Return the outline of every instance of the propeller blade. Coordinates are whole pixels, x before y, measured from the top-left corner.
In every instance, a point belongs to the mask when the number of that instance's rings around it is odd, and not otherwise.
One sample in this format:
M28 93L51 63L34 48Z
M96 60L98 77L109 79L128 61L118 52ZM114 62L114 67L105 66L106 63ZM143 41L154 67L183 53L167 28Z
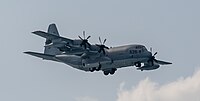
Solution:
M91 47L91 44L88 42L85 43L90 47Z
M86 39L88 40L91 36L88 36Z
M82 40L83 40L79 35L78 37Z
M156 54L155 52L153 56L157 55L157 51Z
M102 44L101 38L99 37L100 44Z
M105 44L106 40L107 39L104 39L103 44Z
M110 48L106 46L104 48L108 49Z
M85 40L85 31L83 31L83 36Z

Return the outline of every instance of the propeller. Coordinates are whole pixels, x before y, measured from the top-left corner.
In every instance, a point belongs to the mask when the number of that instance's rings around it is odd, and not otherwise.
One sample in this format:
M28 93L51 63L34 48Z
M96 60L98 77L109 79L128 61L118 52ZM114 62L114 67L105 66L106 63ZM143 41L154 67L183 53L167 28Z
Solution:
M96 46L100 47L99 48L98 52L101 53L102 51L105 56L105 49L110 49L108 47L104 45L106 41L106 40L105 38L102 44L102 42L100 36L99 39L100 44L96 44Z
M83 45L86 50L87 44L90 48L91 45L88 41L88 39L92 36L87 36L89 37L85 38L85 31L83 31L83 38L79 36L78 36L81 40L82 41L80 45L82 47Z
M149 58L148 62L151 62L152 66L154 65L154 62L158 62L159 61L155 59L155 55L156 56L158 52L156 52ZM150 51L152 55L152 48L150 48Z

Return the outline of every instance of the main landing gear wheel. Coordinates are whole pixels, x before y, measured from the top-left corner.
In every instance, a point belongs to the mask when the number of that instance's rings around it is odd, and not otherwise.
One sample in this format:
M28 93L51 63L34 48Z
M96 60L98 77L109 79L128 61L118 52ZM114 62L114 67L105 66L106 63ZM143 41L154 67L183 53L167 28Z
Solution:
M109 72L111 73L110 74L112 75L116 72L113 70Z
M117 69L115 68L110 69L112 70L103 71L104 73L104 75L108 75L109 74L113 75Z
M98 67L97 66L96 71L98 71L102 68Z
M96 71L99 71L101 68L101 64L99 62L99 65L96 69Z
M89 70L90 72L94 72L95 68L90 68Z
M110 73L107 71L102 72L105 74L103 75L108 75Z
M113 75L117 69L115 68L113 68L110 72L111 75Z

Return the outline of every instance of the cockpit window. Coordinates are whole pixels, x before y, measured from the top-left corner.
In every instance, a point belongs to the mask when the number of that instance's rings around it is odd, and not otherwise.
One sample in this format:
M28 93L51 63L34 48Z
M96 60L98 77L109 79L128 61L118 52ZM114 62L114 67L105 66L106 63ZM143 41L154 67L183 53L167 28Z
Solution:
M142 49L144 47L140 45L138 45L134 48L138 49Z
M143 51L147 51L146 47L143 46L142 49Z
M142 45L138 45L133 48L129 49L129 53L132 54L139 54L144 52L147 51L146 47Z
M129 50L129 53L132 54L137 54L139 52L136 50Z

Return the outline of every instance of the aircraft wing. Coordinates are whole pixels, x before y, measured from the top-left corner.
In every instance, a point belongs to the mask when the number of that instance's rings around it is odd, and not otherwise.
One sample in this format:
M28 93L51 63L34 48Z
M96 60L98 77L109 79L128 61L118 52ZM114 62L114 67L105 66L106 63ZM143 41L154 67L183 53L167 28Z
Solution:
M66 38L58 36L48 33L41 31L36 31L32 32L32 33L47 39L52 39L50 40L55 39L61 39L61 41L72 42L73 42L73 40Z
M58 61L57 58L56 60L54 55L50 55L41 53L31 52L25 52L23 53L27 54L38 57L43 59L48 60Z
M172 64L172 63L159 60L158 60L155 62L161 65L165 65Z

